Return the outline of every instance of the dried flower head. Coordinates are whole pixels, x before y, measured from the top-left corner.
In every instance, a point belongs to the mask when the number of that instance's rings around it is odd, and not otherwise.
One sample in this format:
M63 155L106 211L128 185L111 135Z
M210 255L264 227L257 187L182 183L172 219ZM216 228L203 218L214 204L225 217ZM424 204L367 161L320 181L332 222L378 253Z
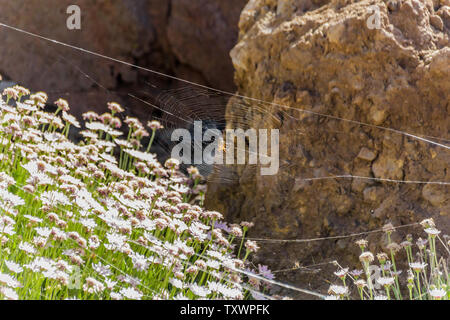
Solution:
M67 112L68 111L70 110L69 105L67 101L67 100L61 98L54 102L57 107L62 110Z
M374 261L374 256L371 252L365 251L367 252L363 252L359 257L360 261L364 263L370 263Z
M120 113L124 112L124 110L121 106L121 105L116 102L109 102L108 104L107 102L108 109L112 111L114 113Z

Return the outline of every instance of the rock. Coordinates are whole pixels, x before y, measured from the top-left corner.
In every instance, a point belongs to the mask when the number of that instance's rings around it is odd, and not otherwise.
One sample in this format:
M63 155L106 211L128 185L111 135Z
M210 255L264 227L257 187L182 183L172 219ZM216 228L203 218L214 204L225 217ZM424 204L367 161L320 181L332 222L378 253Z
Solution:
M170 17L167 29L167 34L170 45L177 59L182 63L190 66L203 75L207 83L221 89L230 91L234 89L232 78L234 68L230 62L229 52L236 42L238 35L237 29L240 13L246 1L242 0L213 1L209 0L172 0Z
M96 1L84 0L76 1L82 12L81 30L68 30L66 23L68 16L65 9L75 1L67 0L16 0L0 0L0 21L7 24L79 47L131 63L135 63L148 68L225 90L234 90L232 64L228 53L237 40L239 14L247 0L222 1L218 0L191 1L185 0L138 0ZM156 98L162 91L186 85L155 76L128 66L99 58L0 27L0 71L11 79L35 91L43 90L49 93L51 101L61 96L67 99L72 106L72 111L79 115L89 109L95 108L103 112L107 101L117 100L127 106L132 114L140 116L144 122L150 117L149 106L127 96L130 91L139 96L140 91L146 92L145 99ZM162 89L152 91L149 82Z
M381 155L378 160L373 163L372 168L373 173L375 177L383 179L387 179L402 180L403 176L403 171L402 169L405 162L401 159L397 159L393 158L383 155Z
M384 192L383 188L379 187L369 187L364 190L363 195L365 201L370 202L380 201L380 199L382 196Z
M444 188L435 186L435 185L428 184L424 186L422 190L422 194L423 198L430 202L433 206L438 207L442 204L447 200L448 201L449 199L447 190Z
M444 25L442 19L437 15L433 15L431 16L430 17L430 21L431 25L435 27L437 29L443 31L444 27Z
M363 147L360 151L357 157L360 159L368 161L371 161L375 159L377 155L376 154L376 153L369 149L365 147Z
M280 168L276 177L244 174L248 165L227 166L227 180L218 166L208 186L206 203L209 208L223 212L230 221L253 220L256 226L250 230L250 236L280 239L299 239L348 234L380 228L388 219L395 225L418 221L429 216L434 217L441 231L450 232L450 221L443 214L449 207L440 194L423 191L420 184L375 181L371 178L417 181L450 181L450 155L446 149L401 133L449 139L448 106L450 52L448 27L443 16L445 11L441 5L417 0L400 1L389 10L384 1L300 1L250 0L241 15L239 41L231 52L238 94L276 103L278 94L287 82L291 93L278 106L235 97L229 102L226 112L227 128L276 128L280 130L279 156ZM270 245L269 249L278 253L275 259L264 246L258 257L275 268L281 265L292 265L294 257L305 263L337 257L346 264L357 263L357 254L342 250L332 241L305 245L296 244ZM374 4L380 7L381 29L369 29L367 22L370 16L367 7ZM430 16L438 14L444 22L443 30L437 29L430 24ZM286 274L282 279L300 285L311 279ZM374 234L374 247L379 239ZM282 13L277 3L282 3ZM405 233L414 231L405 228Z

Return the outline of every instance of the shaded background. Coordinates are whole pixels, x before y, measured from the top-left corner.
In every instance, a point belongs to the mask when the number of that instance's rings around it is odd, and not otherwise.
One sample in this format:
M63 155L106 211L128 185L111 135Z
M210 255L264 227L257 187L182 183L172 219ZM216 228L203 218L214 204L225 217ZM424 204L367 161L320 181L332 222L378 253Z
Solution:
M106 1L80 0L0 0L0 22L108 56L202 84L229 91L234 90L232 65L229 52L237 41L239 16L246 0L198 0L110 0ZM126 95L130 92L150 102L155 102L163 90L187 86L182 83L150 74L121 64L112 62L6 29L0 27L0 73L4 79L11 79L35 91L43 90L50 94L50 99L61 97L67 99L76 115L91 109L102 111L107 101L117 100L126 106L127 110L144 121L151 118L153 109ZM82 18L81 30L67 30L67 7L75 3L81 8ZM224 106L214 109L217 115L224 114Z

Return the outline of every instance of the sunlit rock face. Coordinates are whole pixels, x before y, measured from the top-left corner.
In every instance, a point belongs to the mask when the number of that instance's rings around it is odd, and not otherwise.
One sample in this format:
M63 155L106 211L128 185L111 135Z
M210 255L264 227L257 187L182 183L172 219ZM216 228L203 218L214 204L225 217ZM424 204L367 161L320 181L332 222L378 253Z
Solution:
M251 99L232 98L226 110L227 128L278 128L280 132L280 170L276 176L260 176L258 166L237 165L218 168L208 187L208 207L226 213L230 221L252 220L256 223L249 236L281 239L312 238L347 234L378 228L388 222L398 225L419 221L428 216L433 216L441 229L449 233L449 185L389 182L381 179L408 181L450 181L450 152L447 148L401 133L405 132L448 146L450 126L448 93L450 89L449 8L445 1L340 1L250 0L241 15L239 41L231 52L239 94L267 101L274 104L258 103ZM337 258L345 263L358 256L358 248L353 242L355 238L301 243L264 243L259 262L269 263L273 270L292 267L295 260L305 264L327 261ZM279 276L299 284L316 277L316 283L324 283L317 274L301 272L290 272ZM381 232L366 235L373 250L387 241ZM373 4L379 9L379 28L374 27L374 12L367 9ZM396 237L396 241L415 229L405 228ZM348 178L348 175L379 179ZM347 175L340 179L327 177Z

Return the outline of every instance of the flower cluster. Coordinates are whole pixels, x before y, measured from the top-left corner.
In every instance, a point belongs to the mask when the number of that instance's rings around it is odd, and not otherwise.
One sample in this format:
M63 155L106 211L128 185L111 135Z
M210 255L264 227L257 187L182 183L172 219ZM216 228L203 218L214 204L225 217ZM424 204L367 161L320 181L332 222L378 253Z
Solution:
M412 300L430 299L435 300L450 300L450 280L448 272L448 258L439 258L436 246L437 240L442 247L443 251L449 253L449 242L439 237L440 231L436 229L433 219L425 219L420 223L428 237L427 239L418 238L416 242L417 251L414 256L413 251L414 244L412 235L408 234L404 242L398 243L392 241L391 235L395 230L391 223L382 227L388 241L384 251L375 255L371 252L366 250L369 242L364 239L357 240L356 244L362 250L359 258L363 267L362 271L358 269L348 272L348 268L338 270L335 274L343 281L343 285L332 285L329 291L330 299L342 299L350 297L350 290L345 280L346 276L350 277L362 300L381 300L402 299L406 297ZM400 264L396 260L402 252L407 256L405 265L408 269L405 274L397 268ZM371 264L377 259L379 265Z
M82 140L78 145L67 138L71 126L82 127L76 118L69 114L69 103L62 99L56 100L57 112L51 113L44 110L49 96L42 92L30 95L29 91L21 87L5 88L0 106L0 298L9 299L236 299L251 298L254 292L243 272L248 255L259 249L255 243L243 241L241 226L228 227L218 212L205 210L193 199L192 182L201 180L198 171L190 167L188 177L178 171L178 162L171 158L162 166L153 154L149 153L155 132L163 127L156 121L147 123L152 133L146 152L141 151L141 141L149 134L138 119L127 117L123 122L128 125L128 137L122 140L122 120L117 115L125 111L117 102L108 103L109 112L99 115L94 112L84 113L85 127L81 132ZM244 250L243 257L237 256L233 241L238 235L241 242L240 248ZM270 271L263 268L264 274L271 276ZM15 107L11 106L10 100L15 100Z

